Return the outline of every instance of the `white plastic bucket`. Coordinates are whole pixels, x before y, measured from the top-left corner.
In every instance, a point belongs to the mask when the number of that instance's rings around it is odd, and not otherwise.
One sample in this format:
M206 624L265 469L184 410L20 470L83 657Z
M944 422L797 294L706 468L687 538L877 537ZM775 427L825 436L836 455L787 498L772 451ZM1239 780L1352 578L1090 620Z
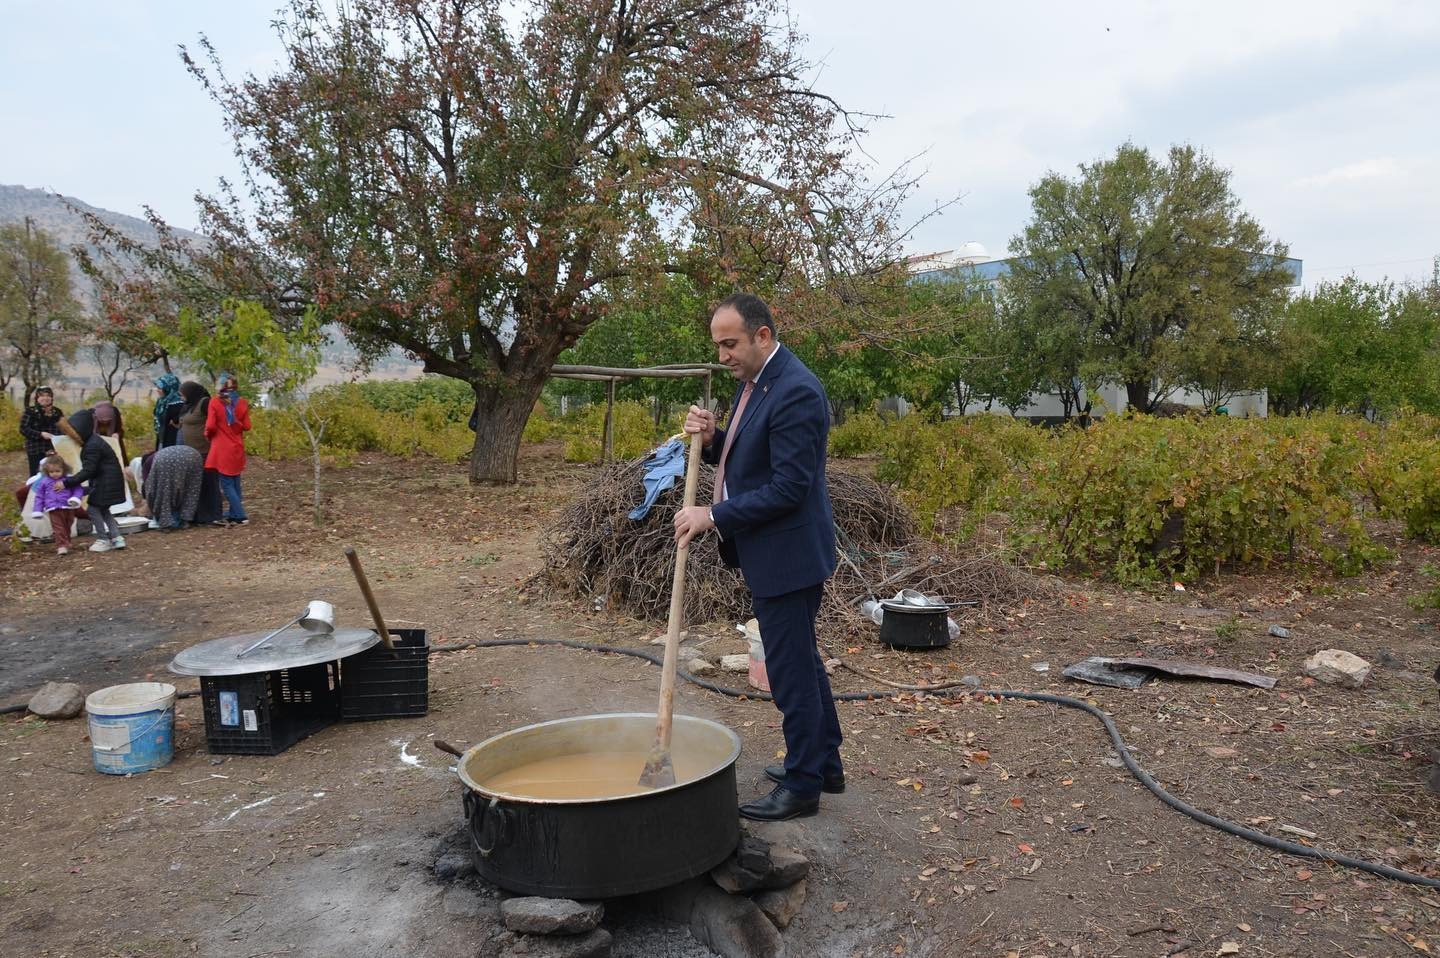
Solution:
M762 691L770 691L765 661L765 653L757 619L752 618L745 624L744 629L749 645L749 658L748 681L751 686Z
M118 685L98 690L87 697L86 704L94 767L101 773L123 775L160 768L172 761L176 689L168 683L147 682Z

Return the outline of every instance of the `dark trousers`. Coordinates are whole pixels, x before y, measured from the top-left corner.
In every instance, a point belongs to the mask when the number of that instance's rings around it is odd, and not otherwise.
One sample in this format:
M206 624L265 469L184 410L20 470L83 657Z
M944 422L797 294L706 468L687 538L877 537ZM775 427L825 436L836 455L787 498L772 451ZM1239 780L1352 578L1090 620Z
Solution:
M31 452L27 449L27 460L29 472L27 478L32 477L38 473L40 469L40 464L49 454L49 450L42 450L39 452Z
M823 583L778 596L752 599L766 655L766 669L775 703L782 713L782 728L786 744L785 786L804 798L819 797L822 778L843 772L839 752L842 734L828 678L816 643L815 624L823 593Z

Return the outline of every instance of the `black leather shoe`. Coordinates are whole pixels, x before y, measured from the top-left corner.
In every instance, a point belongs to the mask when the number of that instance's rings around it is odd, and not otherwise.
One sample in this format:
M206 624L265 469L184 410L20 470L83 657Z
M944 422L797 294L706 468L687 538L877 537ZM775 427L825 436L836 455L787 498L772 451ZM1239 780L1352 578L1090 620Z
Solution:
M818 813L820 801L818 797L811 799L802 798L796 793L783 786L777 786L770 794L758 800L739 806L739 813L742 817L760 821L782 821L800 817L812 816Z
M826 776L822 780L821 791L830 794L839 794L845 792L845 779L843 772L838 775ZM784 765L771 765L764 769L765 775L774 782L783 784L786 776Z

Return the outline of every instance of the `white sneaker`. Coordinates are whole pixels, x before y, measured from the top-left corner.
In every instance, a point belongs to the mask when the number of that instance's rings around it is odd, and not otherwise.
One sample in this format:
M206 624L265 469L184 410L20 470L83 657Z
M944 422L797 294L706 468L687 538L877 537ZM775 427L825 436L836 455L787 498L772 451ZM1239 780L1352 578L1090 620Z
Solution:
M101 553L111 551L113 547L109 540L99 539L90 546L88 551L92 552Z
M117 550L126 548L125 538L120 535L116 535L112 541L113 548Z
M68 555L69 551L67 547L57 547L57 556L63 556Z
M159 529L160 527L158 520L152 518L147 521L147 528L153 530Z

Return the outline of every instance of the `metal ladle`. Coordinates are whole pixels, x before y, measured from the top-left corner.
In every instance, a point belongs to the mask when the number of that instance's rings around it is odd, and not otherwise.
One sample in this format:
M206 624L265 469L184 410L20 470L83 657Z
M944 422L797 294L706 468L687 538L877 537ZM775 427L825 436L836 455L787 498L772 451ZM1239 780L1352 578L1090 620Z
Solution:
M236 654L237 660L265 644L272 639L293 626L298 624L308 632L315 634L330 634L334 629L334 608L331 603L320 600L312 600L298 616Z

